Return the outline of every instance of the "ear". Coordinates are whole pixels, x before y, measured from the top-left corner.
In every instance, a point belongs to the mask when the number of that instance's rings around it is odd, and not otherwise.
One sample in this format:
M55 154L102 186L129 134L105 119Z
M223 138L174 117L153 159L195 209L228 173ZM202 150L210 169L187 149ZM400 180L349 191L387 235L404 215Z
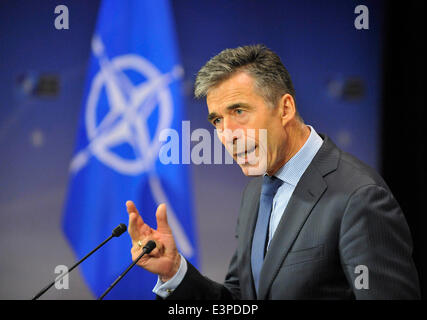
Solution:
M285 94L280 98L278 108L279 106L280 115L283 128L284 127L293 119L295 118L296 112L296 107L294 98L289 94Z

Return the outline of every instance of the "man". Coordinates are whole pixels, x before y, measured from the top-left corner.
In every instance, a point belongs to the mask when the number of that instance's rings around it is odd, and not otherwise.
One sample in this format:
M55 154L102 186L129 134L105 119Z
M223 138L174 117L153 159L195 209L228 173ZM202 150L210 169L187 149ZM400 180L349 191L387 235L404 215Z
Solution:
M341 150L325 135L316 133L313 127L305 125L297 111L293 86L289 74L275 53L260 44L225 50L210 60L198 73L195 86L195 94L198 98L206 96L209 113L208 119L218 130L220 139L246 175L258 175L244 189L236 231L238 244L223 285L205 278L177 252L171 230L168 225L165 205L159 205L156 214L159 229L155 230L146 225L131 200L126 203L129 216L129 233L132 239L132 255L134 259L140 254L142 245L150 239L156 240L157 248L137 264L160 276L154 291L159 297L173 299L416 299L420 296L417 272L412 259L412 244L410 232L401 209L383 179L365 164ZM254 143L242 151L236 147L243 138ZM259 132L266 130L267 144L259 133L249 136L249 128ZM248 161L255 158L259 161Z

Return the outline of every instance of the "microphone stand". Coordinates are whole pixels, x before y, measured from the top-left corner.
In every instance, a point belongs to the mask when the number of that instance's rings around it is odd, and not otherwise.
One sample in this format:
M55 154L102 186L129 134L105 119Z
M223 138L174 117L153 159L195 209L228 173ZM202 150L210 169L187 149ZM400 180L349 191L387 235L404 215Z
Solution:
M32 298L32 300L36 300L55 284L56 282L60 280L68 274L80 264L84 261L96 251L104 245L110 240L114 237L118 237L119 236L125 231L126 231L126 225L122 224L119 225L119 226L115 228L110 236L94 249L79 261L75 264L65 273L59 276L53 281L44 288Z
M102 300L111 290L128 272L146 253L150 253L156 246L155 242L151 240L147 242L147 243L143 248L143 250L141 254L137 257L135 261L131 264L129 266L110 286L98 299L98 300Z

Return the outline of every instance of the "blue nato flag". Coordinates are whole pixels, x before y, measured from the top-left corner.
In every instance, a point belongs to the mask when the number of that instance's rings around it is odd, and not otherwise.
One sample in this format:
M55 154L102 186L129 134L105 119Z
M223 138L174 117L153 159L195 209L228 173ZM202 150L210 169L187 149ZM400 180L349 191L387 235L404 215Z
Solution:
M158 158L162 143L160 138L162 130L171 129L181 132L181 125L184 115L180 86L183 70L179 62L178 53L170 5L167 0L153 1L130 0L126 1L104 0L100 6L97 23L91 44L91 55L88 70L81 115L79 120L75 151L70 164L70 175L63 222L64 231L77 258L81 258L111 234L112 229L120 223L127 223L128 217L125 204L126 200L133 200L145 222L156 229L155 210L160 203L167 203L168 217L179 251L193 264L198 265L198 254L193 213L192 196L188 166L177 164L164 165ZM113 240L82 264L81 272L93 295L98 297L131 262L131 238L124 236ZM154 299L152 291L158 277L137 266L107 295L105 299Z

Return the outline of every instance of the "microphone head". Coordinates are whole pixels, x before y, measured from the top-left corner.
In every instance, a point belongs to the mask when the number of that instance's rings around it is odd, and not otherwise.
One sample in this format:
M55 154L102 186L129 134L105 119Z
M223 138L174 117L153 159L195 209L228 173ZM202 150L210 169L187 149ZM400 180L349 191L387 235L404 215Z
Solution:
M127 230L127 226L126 225L121 223L120 225L115 228L112 232L112 234L114 237L118 237L122 234Z
M146 244L143 248L143 250L146 252L144 253L149 253L156 247L156 243L153 241L151 240L146 243Z

